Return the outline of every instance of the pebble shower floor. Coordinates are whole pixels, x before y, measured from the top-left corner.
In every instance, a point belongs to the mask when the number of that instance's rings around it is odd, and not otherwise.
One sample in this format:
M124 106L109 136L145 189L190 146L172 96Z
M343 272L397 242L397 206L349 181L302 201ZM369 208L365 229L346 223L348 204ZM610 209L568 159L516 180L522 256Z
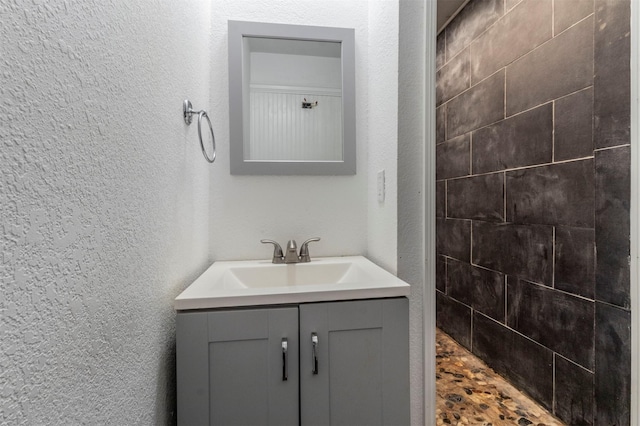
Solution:
M436 388L437 392L436 403L436 425L461 425L496 426L508 425L529 426L559 426L566 425L503 379L485 364L442 331L436 329Z

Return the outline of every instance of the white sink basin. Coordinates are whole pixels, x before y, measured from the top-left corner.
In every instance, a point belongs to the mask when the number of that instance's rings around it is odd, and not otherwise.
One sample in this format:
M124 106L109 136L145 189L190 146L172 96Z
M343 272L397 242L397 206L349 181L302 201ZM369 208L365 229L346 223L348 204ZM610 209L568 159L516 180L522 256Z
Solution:
M175 310L203 309L221 307L310 302L318 301L407 296L411 289L408 284L361 256L317 258L308 263L288 264L274 264L269 261L234 261L216 262L210 267L183 292L175 300Z
M371 281L375 279L353 262L343 261L341 262L327 262L284 265L264 264L230 267L227 272L237 279L240 285L252 288L284 287L313 285L362 281Z

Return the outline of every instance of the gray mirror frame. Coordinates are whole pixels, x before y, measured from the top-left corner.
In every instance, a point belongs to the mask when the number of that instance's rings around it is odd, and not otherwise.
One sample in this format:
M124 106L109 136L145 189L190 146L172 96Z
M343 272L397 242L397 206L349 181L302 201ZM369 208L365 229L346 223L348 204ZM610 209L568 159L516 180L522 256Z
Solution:
M228 20L229 95L230 119L230 171L232 175L356 175L356 134L355 109L355 29L237 21ZM343 161L249 161L244 159L243 96L243 37L255 37L340 42L342 47L342 92L343 114Z

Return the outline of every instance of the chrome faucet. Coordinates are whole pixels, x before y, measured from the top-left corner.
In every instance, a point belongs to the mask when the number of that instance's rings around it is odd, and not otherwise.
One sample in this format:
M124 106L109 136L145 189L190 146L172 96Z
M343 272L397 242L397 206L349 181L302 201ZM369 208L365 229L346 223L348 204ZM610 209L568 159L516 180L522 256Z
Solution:
M274 251L272 261L275 264L279 264L286 263L284 264L306 263L311 261L308 247L308 243L320 241L320 237L314 237L305 241L301 246L299 255L297 251L297 245L295 240L289 240L286 249L286 254L284 254L282 248L276 241L265 239L261 240L260 243L274 244Z
M297 245L295 241L296 240L289 240L287 244L286 252L284 258L284 263L286 264L297 263L300 261L297 252Z
M276 241L267 239L263 239L259 241L264 244L270 243L269 244L274 244L274 250L273 254L272 263L277 264L285 263L284 262L284 257L282 249L280 245Z

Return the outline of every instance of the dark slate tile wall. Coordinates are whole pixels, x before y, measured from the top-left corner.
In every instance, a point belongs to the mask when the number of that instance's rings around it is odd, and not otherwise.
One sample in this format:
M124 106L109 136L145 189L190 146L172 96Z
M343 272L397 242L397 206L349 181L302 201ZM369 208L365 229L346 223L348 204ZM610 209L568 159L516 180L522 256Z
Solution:
M504 274L497 272L481 268L462 262L452 259L447 259L447 283L452 283L447 288L447 292L451 297L496 320L504 323L505 313L505 279Z
M593 155L593 137L592 133L593 113L593 88L590 87L586 89L556 100L554 114L554 160L559 161L587 157Z
M497 224L479 221L473 221L473 237L471 241L473 255L472 260L473 264L539 283L551 286L552 282L553 262L553 230L552 226L538 225Z
M446 217L446 181L443 180L436 183L436 217L441 218Z
M508 194L507 209L507 221L516 223L561 225L594 228L594 168L592 159L583 160L525 169L521 169L506 173L506 190Z
M471 350L471 318L472 312L471 308L447 296L440 292L436 293L436 326L444 330L459 343L466 348Z
M556 354L554 361L555 363L555 399L556 415L565 420L568 425L593 425L593 420L594 400L593 396L594 392L594 374L590 371L583 368L576 364L571 362Z
M445 104L446 114L446 132L447 138L451 138L500 120L504 118L504 84L505 74L503 69L485 80L465 91ZM479 109L469 109L468 104L475 104L479 105Z
M551 162L553 150L553 107L550 103L478 130L473 132L473 150L472 167L473 173L482 173Z
M470 262L471 221L464 220L436 218L436 252L441 255L448 256L463 261Z
M550 288L509 277L507 288L508 299L507 304L507 325L513 329L560 354L592 371L594 366L594 330L593 326L594 310L594 304L586 299L556 291Z
M498 373L507 378L518 387L526 392L548 409L552 410L553 390L553 352L541 345L517 333L497 322L479 313L474 312L472 341L474 354L483 360Z
M631 353L630 312L601 302L596 302L596 324L595 328L596 336L595 401L595 425L630 425L630 407Z
M461 52L454 58L447 62L445 66L438 71L436 75L437 86L436 87L436 104L439 105L449 100L470 87L470 73L469 50L468 48Z
M444 143L438 144L436 148L437 163L436 164L436 179L438 180L462 176L470 174L470 134L466 134L452 139Z
M446 35L446 58L448 60L467 46L479 35L484 31L499 18L504 14L504 0L474 0L467 5L454 19L445 29Z
M570 425L628 425L630 408L630 290L629 286L630 120L630 0L472 0L437 39L436 179L437 231L437 325Z
M507 12L509 11L519 3L523 0L505 0L505 11Z
M629 0L595 0L596 31L594 35L595 43L595 75L594 88L595 144L599 148L629 144L630 130L630 5Z
M630 165L630 146L626 146L618 148L596 151L595 160L596 185L595 192L596 198L595 229L597 253L596 262L596 300L602 301L628 308L630 304L630 267L629 263L630 251L629 229L630 225L630 168L622 165Z
M474 219L489 221L504 222L504 173L494 173L492 174L482 175L461 179L452 179L447 182L446 203L446 208L448 217Z
M443 106L436 109L436 143L440 143L446 141L446 112Z
M477 83L510 63L515 59L527 53L552 37L552 29L550 25L552 13L552 0L526 0L519 7L499 20L471 44L471 77L472 83ZM526 37L513 37L514 33L526 34Z
M555 249L554 288L593 300L595 293L595 230L586 228L577 228L560 226L555 228Z
M506 93L507 115L512 115L548 101L570 94L593 84L593 58L594 54L593 29L594 22L592 15L546 43L515 61L506 68L507 72Z
M563 0L554 2L554 33L558 34L565 30L577 22L592 14L594 9L594 0L585 0L561 1Z

